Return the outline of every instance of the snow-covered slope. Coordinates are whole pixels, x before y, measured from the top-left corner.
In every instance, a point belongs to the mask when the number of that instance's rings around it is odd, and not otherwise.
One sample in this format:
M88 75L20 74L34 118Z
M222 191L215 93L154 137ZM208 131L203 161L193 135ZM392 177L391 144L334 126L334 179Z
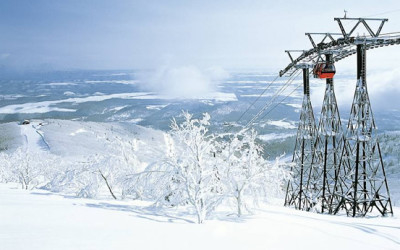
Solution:
M5 124L0 124L0 131L1 129L0 138L0 151L3 150L10 150L14 149L19 146L23 143L23 139L20 135L20 129L17 123L7 123Z
M315 214L281 207L271 206L259 210L256 215L239 220L225 214L217 214L215 218L201 225L195 224L190 217L185 217L180 210L172 209L166 214L139 201L112 201L80 199L71 198L40 190L27 191L19 189L10 184L0 184L0 248L4 250L25 249L34 250L91 249L95 250L108 249L254 249L396 249L400 248L400 218L396 216L387 218L353 218ZM400 210L396 208L395 214L399 214Z
M165 153L164 140L164 132L139 126L131 123L106 123L88 122L61 120L45 120L44 125L39 129L50 148L50 152L64 157L81 158L93 154L106 154L109 146L105 142L119 138L126 141L134 141L135 150L140 161L149 163L155 159L160 158Z
M15 184L0 184L0 250L17 249L204 249L336 249L340 246L343 249L400 249L400 208L394 207L394 217L349 218L344 216L332 216L298 211L280 206L269 205L255 210L256 214L239 219L223 206L203 225L197 225L192 214L185 207L179 208L159 209L148 202L137 200L113 201L107 191L102 200L78 198L68 193L54 193L43 190L22 190ZM28 125L2 124L11 136L1 142L11 151L18 145L29 151L43 151L71 161L81 161L94 154L106 154L110 148L108 141L123 139L131 142L139 162L145 167L165 155L165 132L135 125L131 123L102 123L60 120L37 120ZM399 185L392 185L391 192L393 197L397 197ZM390 184L396 180L392 178Z
M18 147L23 147L30 151L46 151L69 160L85 159L87 157L94 154L107 155L110 146L106 142L118 139L126 141L132 141L140 161L149 164L156 159L159 159L165 154L164 137L165 132L143 127L130 123L106 123L48 119L46 120L33 120L30 124L24 125L19 125L15 123L2 124L0 128L7 131L4 135L0 145L7 150L12 150Z

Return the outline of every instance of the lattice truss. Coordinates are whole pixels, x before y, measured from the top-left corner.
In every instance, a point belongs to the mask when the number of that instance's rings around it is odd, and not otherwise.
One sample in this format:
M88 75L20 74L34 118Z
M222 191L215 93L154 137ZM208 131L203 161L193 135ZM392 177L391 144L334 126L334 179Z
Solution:
M334 50L338 52L338 53L334 55L333 61L337 62L348 57L356 54L356 45L361 42L364 42L366 50L378 48L386 46L396 45L400 45L400 36L398 32L381 34L384 24L389 20L384 18L333 18L338 23L341 33L305 33L311 42L312 48L308 50L286 50L285 52L288 54L291 61L288 66L279 72L280 76L292 76L297 70L296 65L300 63L316 63L325 52ZM359 27L365 27L369 35L363 36L354 36L355 32ZM352 27L346 30L343 24L344 22L355 23ZM370 23L373 22L380 22L379 27L374 31ZM298 57L294 58L292 52L300 53ZM316 40L317 36L323 38L320 40Z
M315 145L315 149L311 171L309 178L308 192L312 198L312 206L314 210L322 213L332 211L331 205L337 205L337 200L332 200L339 166L343 141L343 131L334 90L333 79L329 79L326 84L324 99L321 112L317 133L317 137Z
M375 207L383 216L393 212L383 162L377 134L377 130L374 119L365 82L361 78L357 84L346 133L341 162L338 173L337 189L334 194L339 202L335 207L334 213L336 214L340 209L344 209L349 216L364 216Z
M284 69L280 71L280 76L290 76L300 68L303 68L304 94L293 159L292 178L288 183L285 201L285 206L293 206L297 209L331 213L335 214L342 210L346 212L348 216L364 216L375 208L383 215L393 214L392 207L377 134L377 129L373 116L366 85L366 50L400 43L400 36L391 34L383 36L381 32L383 26L387 19L355 18L335 18L339 25L342 37L337 39L333 37L340 34L328 33L305 33L309 38L313 48L307 51L303 50L287 50L291 63ZM315 123L309 91L308 69L299 66L307 64L312 65L322 60L322 55L330 55L329 62L335 62L353 54L357 54L357 84L346 132L343 131L333 86L333 79L327 79L323 105L317 130ZM370 36L356 37L351 36L361 23L367 30ZM358 21L348 33L344 28L342 21ZM366 21L381 21L378 29L374 32ZM315 43L312 35L324 35L321 43ZM292 52L301 53L295 60L292 56Z
M308 69L303 69L303 74L306 74L305 79L307 79L304 83L304 94L300 116L300 121L298 127L294 152L293 157L292 178L288 183L285 201L285 206L293 206L297 209L306 210L310 209L312 201L312 197L306 192L313 159L314 147L317 131L312 107L310 97L308 78Z

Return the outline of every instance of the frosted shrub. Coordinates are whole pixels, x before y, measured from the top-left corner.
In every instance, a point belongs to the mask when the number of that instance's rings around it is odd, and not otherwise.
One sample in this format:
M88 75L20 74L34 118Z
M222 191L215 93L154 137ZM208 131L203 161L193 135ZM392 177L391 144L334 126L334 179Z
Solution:
M242 216L243 208L248 207L246 203L251 203L256 204L260 198L265 200L268 196L275 196L281 190L283 182L289 177L288 173L281 165L278 158L272 163L263 158L263 149L256 141L257 133L253 130L234 135L223 143L223 147L221 150L221 155L225 168L223 179L227 188L227 195L234 198L237 210L237 216Z
M8 181L18 181L21 185L23 189L31 189L41 185L45 185L50 179L53 172L56 167L53 166L60 164L58 157L52 155L46 152L39 151L31 152L21 147L10 153L9 154L3 153L1 157L1 165L7 170L4 170L8 179Z
M5 183L9 182L16 181L16 179L13 175L11 170L12 170L11 166L10 155L4 152L1 152L0 155L0 181L1 183Z
M164 134L165 148L161 149L164 156L152 161L146 166L138 158L138 144L136 140L124 139L117 136L111 132L96 134L96 143L103 144L106 154L96 154L77 159L62 158L41 150L27 151L24 147L10 153L0 153L0 182L17 181L26 189L37 187L45 188L52 191L73 194L79 197L94 198L104 194L115 199L122 199L126 197L136 199L145 199L166 207L187 206L196 215L198 223L203 223L214 210L224 201L234 201L236 215L241 216L245 210L249 211L249 205L265 200L281 192L283 183L289 176L287 171L281 165L279 158L273 163L263 158L263 149L257 142L257 133L253 130L233 135L217 135L209 131L210 117L207 113L197 119L187 112L182 112L182 121L172 120L170 132Z
M193 119L192 115L183 111L183 122L179 124L174 118L172 122L170 133L165 138L167 149L167 154L164 160L158 165L147 169L148 173L153 173L151 176L153 180L152 184L156 187L155 190L158 195L158 201L173 206L183 204L190 204L196 213L198 223L203 223L206 218L216 207L220 203L224 196L222 185L219 175L219 169L218 160L215 156L215 136L208 131L210 116L205 113L201 119Z
M151 165L144 171L136 175L139 186L144 186L145 196L165 206L190 205L196 213L198 223L203 223L207 217L222 201L234 198L238 216L242 215L243 208L249 203L256 203L259 199L266 200L266 197L272 196L280 191L284 182L289 175L287 171L282 167L278 158L272 163L263 158L262 148L256 141L257 135L255 131L251 131L238 135L218 136L208 131L210 116L205 113L201 119L194 119L191 114L183 111L183 120L180 124L173 118L170 131L164 138L166 149L165 159Z

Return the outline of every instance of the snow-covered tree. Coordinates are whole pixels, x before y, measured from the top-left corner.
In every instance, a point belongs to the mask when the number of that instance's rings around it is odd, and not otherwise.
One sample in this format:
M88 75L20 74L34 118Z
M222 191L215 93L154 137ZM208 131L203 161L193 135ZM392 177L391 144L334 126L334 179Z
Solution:
M266 199L266 197L281 189L282 185L288 176L288 172L279 164L279 157L272 163L263 158L263 149L256 141L257 133L253 130L242 133L234 135L223 143L223 147L221 153L225 167L224 176L224 181L228 189L228 194L235 199L237 210L237 214L240 218L244 209L249 202L256 203L261 198Z
M194 208L197 218L197 223L203 223L207 216L213 211L223 198L222 183L220 179L220 175L218 161L215 155L215 136L208 131L210 116L205 113L201 119L194 119L191 114L183 111L183 116L184 120L180 123L173 119L170 133L165 138L167 148L167 152L166 156L159 165L148 168L146 173L154 173L150 176L158 183L153 183L158 186L159 197L159 201L170 205L189 204Z
M218 163L216 156L216 139L214 135L207 130L210 123L210 116L205 113L201 119L193 119L192 115L186 112L183 112L184 121L179 124L174 118L171 125L171 136L176 140L176 146L179 146L181 150L176 150L170 154L165 163L173 168L174 176L181 184L185 191L188 203L192 205L195 209L197 216L198 223L202 223L209 214L220 202L223 197L222 184L220 180L220 175Z
M7 168L8 178L17 181L21 184L23 189L31 189L40 185L43 185L47 183L51 177L55 168L54 165L60 165L61 161L56 157L47 152L39 151L29 151L25 148L21 147L10 153L3 153L1 159L2 163L0 164Z
M135 139L123 139L112 134L105 133L101 135L97 135L97 140L99 144L103 144L106 149L107 154L95 154L86 156L85 158L67 162L62 166L58 166L58 171L46 186L50 190L58 192L73 192L79 197L92 198L96 197L103 191L109 193L113 199L123 198L128 194L132 194L132 184L129 178L136 171L136 167L141 163L137 160L136 153L137 147Z
M16 180L13 175L12 172L10 157L10 154L9 154L5 152L0 152L0 182L3 183L11 182Z

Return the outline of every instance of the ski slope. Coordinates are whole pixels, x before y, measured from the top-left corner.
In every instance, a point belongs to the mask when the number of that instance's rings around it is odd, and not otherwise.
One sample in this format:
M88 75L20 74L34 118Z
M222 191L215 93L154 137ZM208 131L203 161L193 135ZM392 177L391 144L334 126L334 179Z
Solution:
M60 194L38 189L30 190L22 190L18 184L2 183L0 187L0 250L26 249L30 250L63 249L203 249L377 249L400 249L400 208L394 207L394 217L385 217L349 218L345 216L332 216L298 211L281 206L282 201L278 201L277 205L267 205L255 210L255 214L238 218L231 214L232 210L226 207L219 208L205 224L197 225L194 214L184 208L158 208L147 202L128 200L110 200L108 195L100 195L101 199L90 199L76 198L71 194ZM112 124L57 120L45 121L34 121L29 125L23 125L12 128L20 130L22 145L29 151L47 151L65 158L82 159L95 152L106 152L107 148L100 142L99 137L124 136L128 138L134 137L139 160L146 166L166 152L163 144L164 132L134 125Z
M172 209L166 214L144 202L136 201L119 201L84 199L78 199L41 190L28 191L19 189L15 184L0 184L0 250L27 249L31 250L76 249L240 249L400 249L400 220L398 216L400 209L395 208L395 217L348 218L343 216L330 216L298 211L278 206L269 206L258 210L256 214L240 220L221 211L212 219L203 224L195 224L195 220L184 211Z
M24 140L23 139L25 149L29 151L41 151L39 150L45 151L49 150L49 147L43 136L42 132L38 129L42 126L40 122L32 122L32 123L24 125L20 125L21 135L23 136Z

